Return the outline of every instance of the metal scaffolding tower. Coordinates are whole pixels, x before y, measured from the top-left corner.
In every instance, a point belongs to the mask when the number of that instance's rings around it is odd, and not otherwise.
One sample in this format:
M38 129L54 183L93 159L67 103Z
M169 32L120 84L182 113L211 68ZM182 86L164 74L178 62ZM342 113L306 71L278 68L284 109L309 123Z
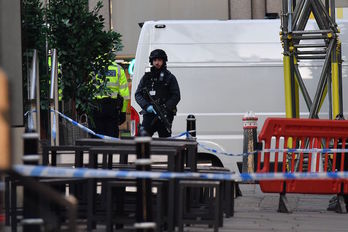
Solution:
M284 50L284 55L283 59L284 65L284 74L286 115L287 118L299 118L299 89L301 91L309 111L309 118L317 118L322 104L326 96L328 96L329 108L329 119L335 118L338 114L343 114L342 81L342 64L341 43L338 36L340 32L335 21L335 0L306 0L282 0L282 9L281 38ZM323 60L323 66L315 95L312 101L307 90L301 75L299 64L302 60ZM314 18L318 25L319 30L305 30L306 26L311 14L313 14Z

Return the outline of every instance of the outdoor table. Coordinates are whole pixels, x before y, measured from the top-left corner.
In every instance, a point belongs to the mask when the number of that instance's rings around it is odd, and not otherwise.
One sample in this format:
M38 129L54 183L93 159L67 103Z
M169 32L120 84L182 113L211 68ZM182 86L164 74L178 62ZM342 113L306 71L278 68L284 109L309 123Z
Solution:
M98 155L102 153L105 158L106 153L109 157L108 161L112 161L112 154L118 154L122 152L123 154L127 155L136 153L136 149L135 145L129 145L129 143L121 144L123 143L114 144L110 147L102 146L98 147L94 147L89 149L90 155L89 168L98 168ZM168 157L167 171L174 172L181 172L184 170L184 166L183 157L180 152L180 147L153 147L153 145L150 149L150 155L152 156L159 155ZM175 192L176 180L170 178L168 189L169 187L168 196L168 225L173 227L175 222L175 208L176 196ZM89 180L88 195L88 211L87 215L89 226L88 228L92 228L93 220L95 214L94 201L96 193L96 180ZM110 168L110 163L104 163L103 166L105 168Z

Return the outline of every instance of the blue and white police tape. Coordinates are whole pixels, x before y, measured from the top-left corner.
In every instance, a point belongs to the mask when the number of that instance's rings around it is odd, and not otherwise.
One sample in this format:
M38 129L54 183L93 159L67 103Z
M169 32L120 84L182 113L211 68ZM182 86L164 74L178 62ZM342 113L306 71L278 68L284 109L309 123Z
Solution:
M348 149L344 149L324 148L312 148L304 149L306 148L301 149L297 149L285 148L283 149L264 149L260 151L264 152L268 152L273 153L277 152L282 153L323 153L321 154L326 153L330 154L337 153L344 153L348 152Z
M190 132L187 131L183 132L177 135L170 137L171 138L179 138L185 136L187 137L189 133Z
M119 140L119 138L112 137L104 135L103 135L96 133L92 130L84 126L77 122L65 115L60 112L55 110L51 110L51 111L56 113L71 123L75 126L76 126L90 134L91 134L98 137L102 139L115 140ZM187 131L184 132L179 134L171 137L172 138L179 138L185 136L187 136L189 132L185 132Z
M53 120L52 131L52 135L53 139L56 139L56 130L57 132L56 123L56 115L53 110L53 109L51 109L51 113L53 111Z
M215 149L210 148L200 143L198 145L203 148L203 149L218 155L233 156L246 156L256 154L259 152L268 153L308 153L306 154L313 153L319 153L324 154L329 153L327 154L342 153L348 153L348 149L341 149L321 148L301 149L290 149L292 148L285 149L287 148L281 149L276 149L278 148L270 149L256 150L252 152L236 154L219 151Z
M123 178L128 179L135 178L158 179L193 179L191 178L210 180L223 180L246 181L275 180L283 180L306 179L318 180L325 179L348 179L348 172L307 172L285 173L247 173L237 174L228 172L224 173L214 173L178 172L163 172L141 171L113 170L98 169L78 168L71 168L53 167L41 166L19 165L15 165L14 170L25 176L38 177L61 178Z
M36 110L31 110L33 111L28 111L24 113L24 117L28 116L31 112L32 113L36 112Z
M201 143L198 143L199 146L205 150L206 150L217 155L234 156L246 156L258 153L258 152L283 153L331 153L329 154L336 153L343 153L348 152L348 149L335 149L325 148L321 149L317 148L305 149L293 149L289 148L279 149L273 148L275 149L269 149L257 150L252 152L236 154L226 152L222 151L218 151L217 149L210 148ZM119 138L112 137L96 133L92 130L82 125L65 115L55 110L51 110L70 122L75 126L76 126L90 134L91 134L102 139L113 140L119 140ZM185 136L191 138L190 131L186 131L174 136L170 137L173 138L179 138ZM28 113L30 116L31 112L32 111L29 111L25 113L25 117ZM56 125L53 125L54 129L54 133ZM33 123L31 119L30 121Z
M34 120L32 114L32 113L36 113L36 110L31 110L33 111L27 111L24 115L25 117L28 116L28 126L29 130L33 130L34 128Z
M98 137L102 139L113 140L119 140L119 138L103 135L99 134L88 128L75 121L67 116L58 111L54 110L51 110L51 111L56 113L71 123L75 126L76 126L90 134L91 134Z

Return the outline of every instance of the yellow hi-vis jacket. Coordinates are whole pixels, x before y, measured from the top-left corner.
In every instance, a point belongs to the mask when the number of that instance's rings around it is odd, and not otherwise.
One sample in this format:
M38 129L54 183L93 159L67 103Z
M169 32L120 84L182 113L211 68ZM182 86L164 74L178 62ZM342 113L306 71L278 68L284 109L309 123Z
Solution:
M130 97L128 85L128 81L126 77L125 73L122 67L114 62L108 68L108 70L106 74L107 86L111 91L111 95L100 95L95 98L100 99L110 97L116 99L117 99L118 94L123 97L123 105L121 111L122 112L126 112L128 104ZM96 77L98 80L98 75Z

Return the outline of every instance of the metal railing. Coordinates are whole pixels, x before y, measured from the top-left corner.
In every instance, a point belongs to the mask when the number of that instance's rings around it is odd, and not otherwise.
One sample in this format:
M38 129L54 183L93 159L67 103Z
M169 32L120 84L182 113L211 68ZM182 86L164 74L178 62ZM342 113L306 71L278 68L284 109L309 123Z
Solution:
M58 110L58 97L59 99L58 90L58 64L57 53L56 49L53 49L52 52L51 74L50 89L50 107L51 137L51 146L55 146L59 145L59 120L58 115L55 110Z
M28 116L28 129L31 131L35 131L39 133L40 135L40 97L39 76L39 65L37 51L38 50L34 49L30 75L30 80L29 84L30 88L29 96L30 108L30 112Z

